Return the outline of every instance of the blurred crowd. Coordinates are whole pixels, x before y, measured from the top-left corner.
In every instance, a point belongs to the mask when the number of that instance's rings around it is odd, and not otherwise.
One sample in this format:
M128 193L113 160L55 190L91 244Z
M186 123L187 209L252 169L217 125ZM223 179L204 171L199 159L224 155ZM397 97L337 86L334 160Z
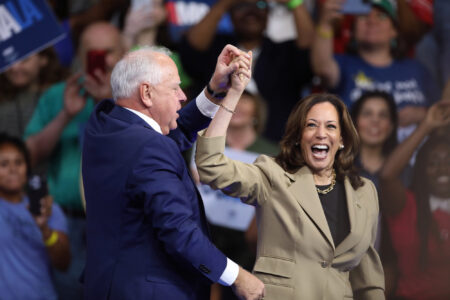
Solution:
M231 122L226 141L229 148L276 156L287 117L296 103L304 96L312 93L329 92L338 95L349 108L360 139L360 151L356 162L362 176L372 179L378 190L380 205L379 227L376 245L384 265L387 299L450 299L450 127L442 122L442 114L450 108L450 0L368 0L369 5L364 12L345 5L346 0L91 0L49 0L49 4L66 34L64 40L16 63L0 74L0 271L0 299L83 299L82 274L86 255L85 218L80 181L81 133L96 103L105 98L111 98L110 77L113 67L127 51L146 45L161 45L169 48L180 72L182 87L189 99L193 99L207 84L221 50L227 43L253 53L252 78ZM212 226L214 242L226 255L250 271L253 267L257 236L253 221L246 232L218 226ZM50 195L41 200L39 214L28 214L31 202L27 194L27 180L33 172L45 177ZM236 299L229 288L217 285L212 289L211 300ZM88 71L92 50L103 52L101 66Z

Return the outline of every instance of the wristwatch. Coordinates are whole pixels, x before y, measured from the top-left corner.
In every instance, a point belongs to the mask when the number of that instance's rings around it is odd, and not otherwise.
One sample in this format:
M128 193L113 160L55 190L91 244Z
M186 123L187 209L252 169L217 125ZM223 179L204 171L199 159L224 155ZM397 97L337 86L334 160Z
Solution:
M221 99L225 98L225 97L227 93L228 92L220 92L218 93L214 91L211 87L209 83L208 83L206 87L206 88L208 92L213 98L217 99Z

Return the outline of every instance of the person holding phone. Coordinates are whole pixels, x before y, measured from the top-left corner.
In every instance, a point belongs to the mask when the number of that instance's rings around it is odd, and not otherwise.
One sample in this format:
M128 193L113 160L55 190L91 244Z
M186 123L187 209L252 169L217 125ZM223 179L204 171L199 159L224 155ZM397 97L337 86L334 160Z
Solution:
M96 103L102 99L111 97L110 76L113 67L122 56L125 51L120 32L116 27L106 22L97 22L88 26L82 34L78 57L81 63L82 71L71 76L67 81L58 83L50 87L40 98L35 111L25 131L26 143L30 151L32 164L48 162L48 179L49 189L55 200L62 208L68 219L69 236L73 255L71 265L68 271L55 276L56 284L60 298L65 300L80 299L83 294L83 288L79 281L79 277L84 267L86 254L85 229L85 215L81 200L80 187L81 137L85 125ZM104 55L92 55L94 64L88 63L88 54L92 50L100 52L104 51Z
M34 214L30 211L31 205L31 199L27 196L26 189L27 178L30 171L29 154L22 140L4 133L0 133L0 266L0 283L1 299L59 299L53 286L51 267L65 271L70 261L70 251L66 220L62 211L49 195L37 200L40 207Z
M433 87L435 83L431 81L424 67L414 60L404 58L401 52L396 5L394 0L372 0L366 1L371 5L370 12L356 15L351 40L347 54L339 55L333 55L333 25L343 14L342 10L346 0L325 0L322 6L311 53L311 62L314 73L320 77L324 86L341 97L349 108L365 91L380 90L387 92L393 95L396 102L399 122L399 138L403 139L425 116L426 108L438 98Z

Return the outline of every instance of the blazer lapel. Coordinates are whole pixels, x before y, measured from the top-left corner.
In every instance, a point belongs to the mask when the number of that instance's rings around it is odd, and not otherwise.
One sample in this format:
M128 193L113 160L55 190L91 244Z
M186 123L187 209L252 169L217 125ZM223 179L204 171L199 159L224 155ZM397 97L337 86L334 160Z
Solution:
M331 234L321 203L316 190L312 174L308 167L304 166L295 174L284 173L293 182L289 189L289 190L305 212L322 233L333 249L335 248Z
M344 183L345 187L347 204L349 220L350 224L350 232L348 236L338 245L335 252L335 256L338 256L344 253L350 249L361 240L363 233L365 233L365 229L367 221L367 217L366 216L367 212L364 206L362 206L356 192L353 188L347 177Z

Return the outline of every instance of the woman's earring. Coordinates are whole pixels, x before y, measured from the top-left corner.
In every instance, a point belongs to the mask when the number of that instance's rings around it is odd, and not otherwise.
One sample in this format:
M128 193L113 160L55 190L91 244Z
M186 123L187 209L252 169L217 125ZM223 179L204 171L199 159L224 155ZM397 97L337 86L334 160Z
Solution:
M344 149L344 145L342 143L339 147L340 150Z

